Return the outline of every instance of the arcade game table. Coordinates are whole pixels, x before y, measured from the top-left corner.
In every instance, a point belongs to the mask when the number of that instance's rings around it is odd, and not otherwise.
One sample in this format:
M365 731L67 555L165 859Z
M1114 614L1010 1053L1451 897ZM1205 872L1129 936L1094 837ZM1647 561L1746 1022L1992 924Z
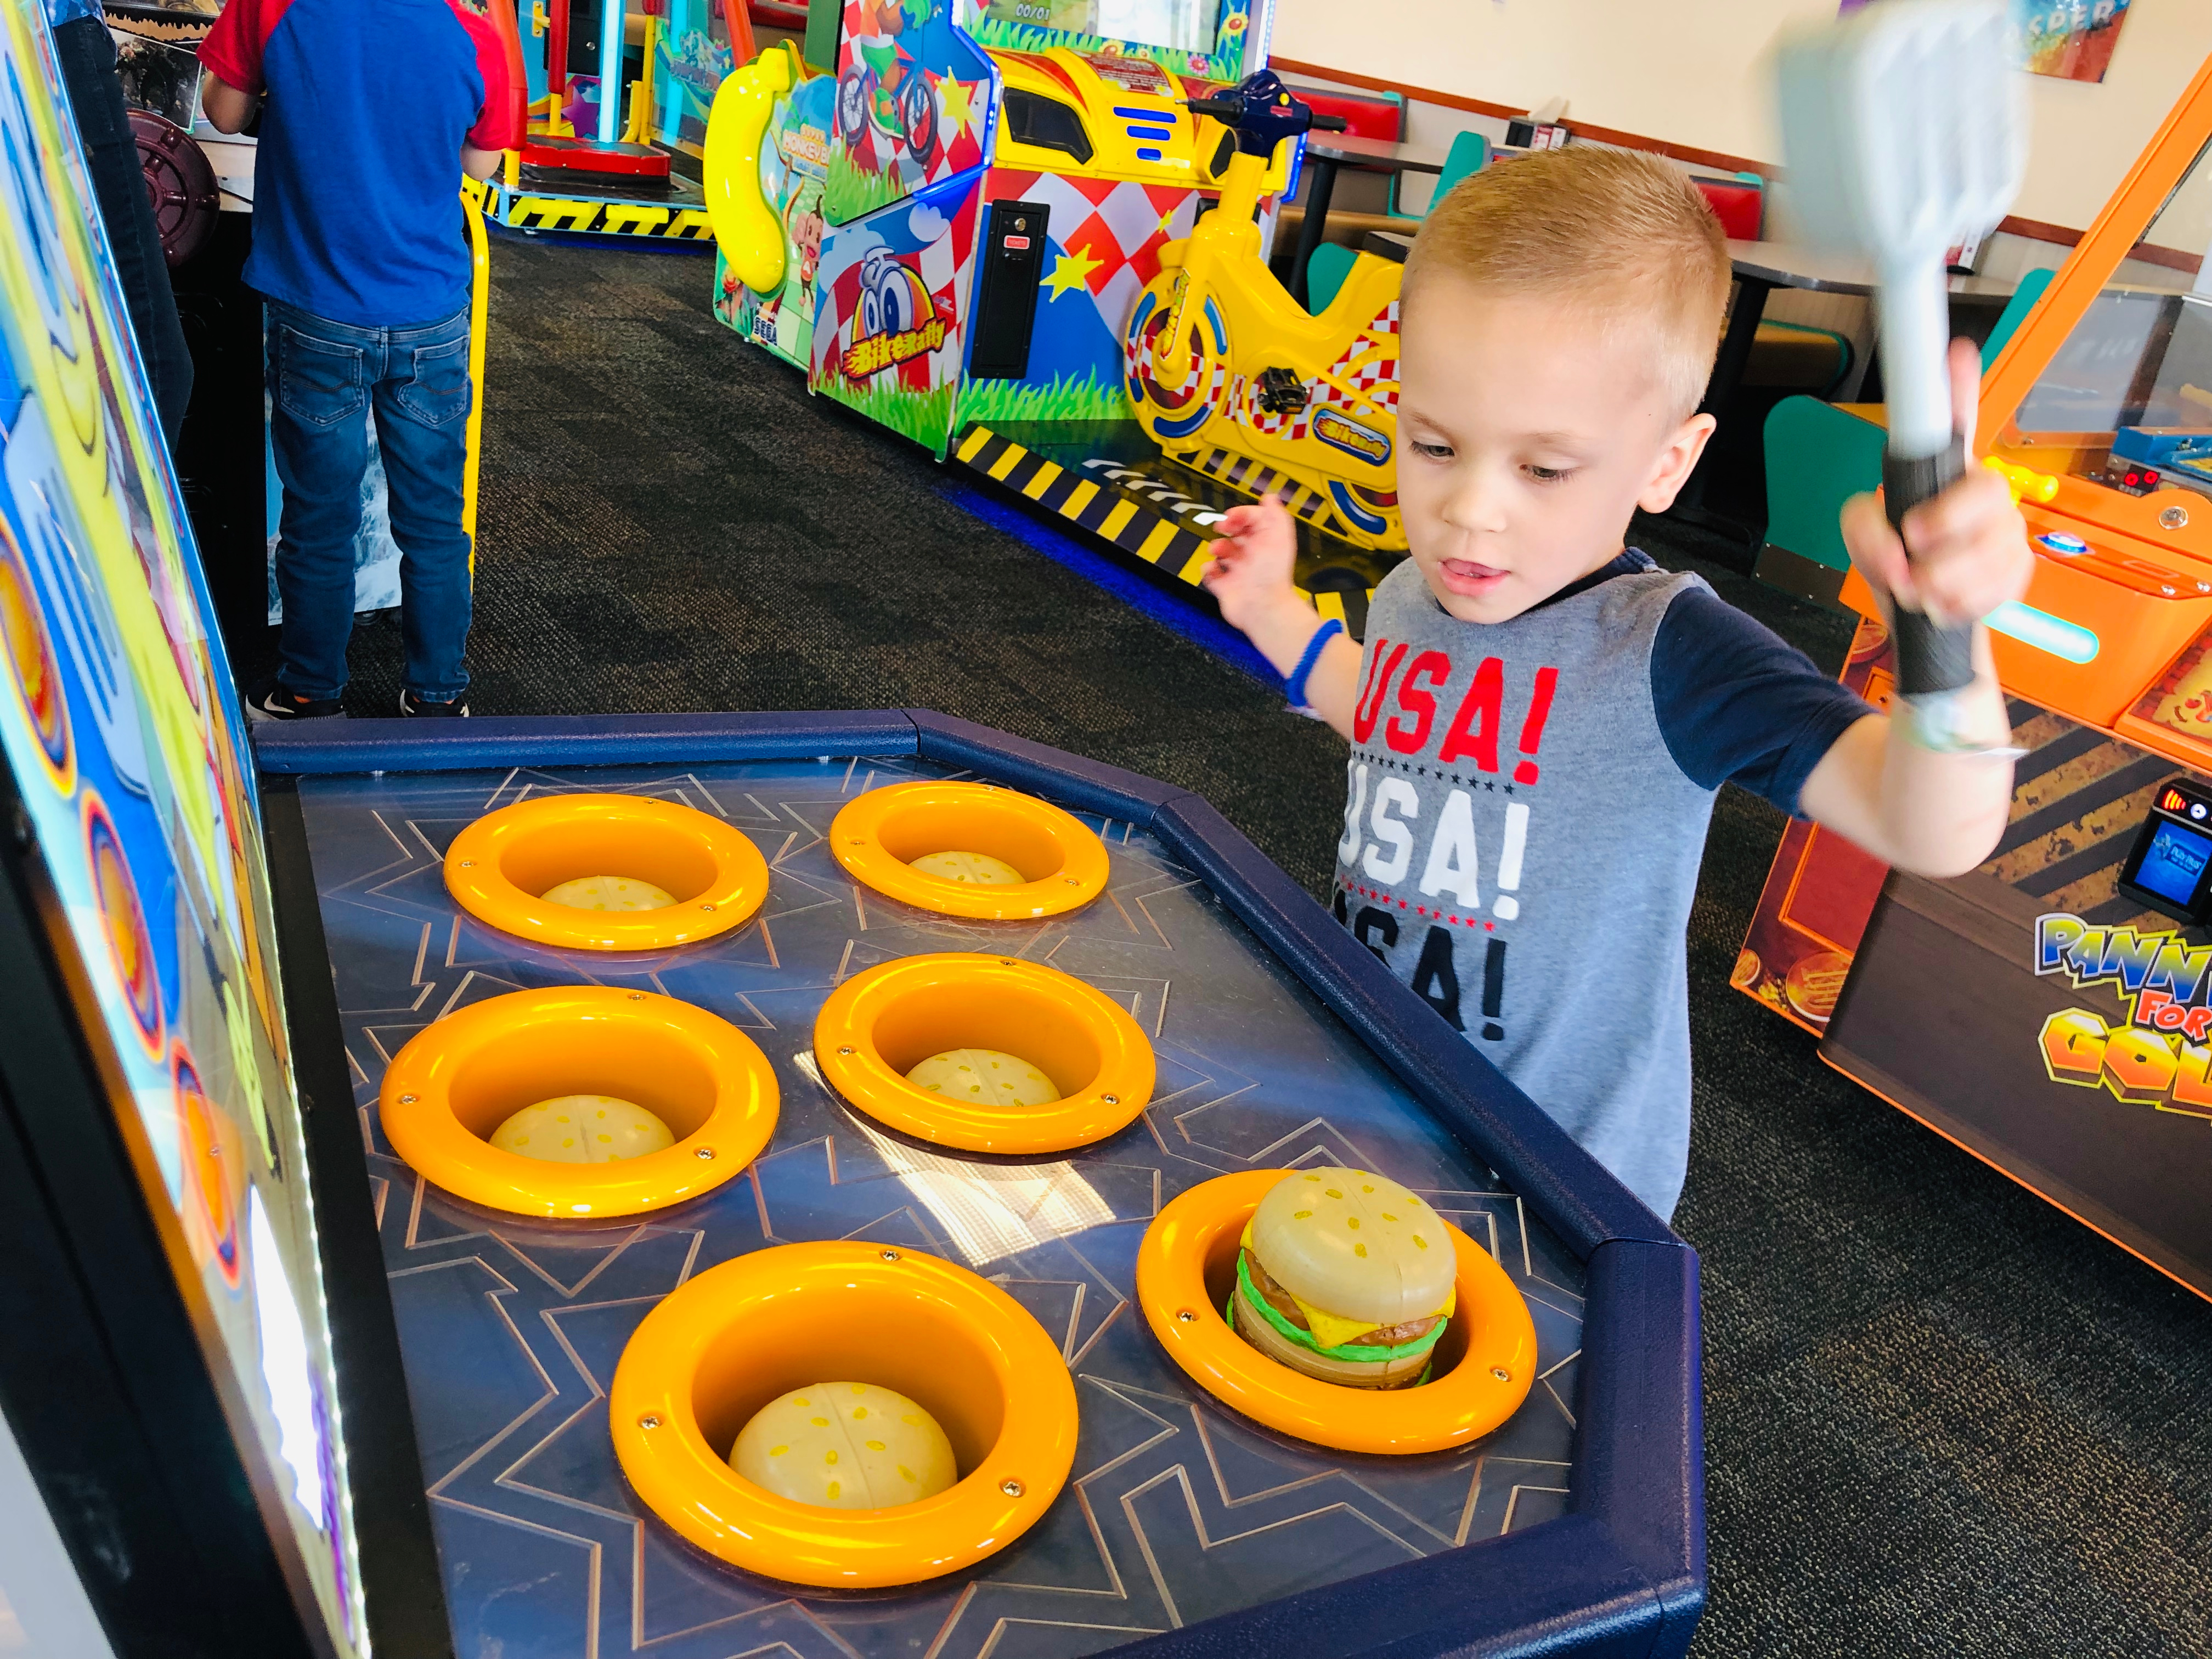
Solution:
M276 919L312 1150L354 1236L333 1310L397 1325L398 1373L339 1377L341 1395L416 1454L456 1651L550 1656L629 1644L700 1656L787 1644L799 1653L1391 1652L1504 1650L1550 1631L1567 1652L1681 1652L1701 1599L1693 1257L1199 797L937 714L891 712L483 720L429 737L400 721L263 728L257 742ZM1066 1485L1024 1536L970 1568L892 1589L807 1591L714 1559L641 1501L610 1411L624 1346L661 1301L714 1267L801 1241L849 1241L954 1261L1000 1287L1043 1326L1075 1383L1080 1429ZM1192 1383L1150 1327L1135 1279L1142 1241L1178 1200L1224 1172L1307 1164L1372 1167L1417 1189L1504 1267L1534 1323L1534 1385L1499 1429L1451 1449L1408 1456L1329 1450L1262 1425ZM665 1210L582 1222L514 1213L459 1197L395 1154L382 1073L417 1033L516 991L580 984L675 998L730 1020L774 1064L781 1105L771 1137L741 1176ZM1159 1076L1144 1114L1121 1131L1060 1158L963 1153L885 1126L842 1099L814 1029L825 1001L867 970L941 951L1051 965L1124 1006L1150 1039ZM609 794L683 804L741 832L766 856L767 901L747 924L676 950L604 952L552 948L485 927L448 890L454 839L492 813L535 800ZM876 891L840 863L845 808L928 780L981 781L1055 803L1099 836L1109 857L1098 897L1064 915L1011 921L948 917Z

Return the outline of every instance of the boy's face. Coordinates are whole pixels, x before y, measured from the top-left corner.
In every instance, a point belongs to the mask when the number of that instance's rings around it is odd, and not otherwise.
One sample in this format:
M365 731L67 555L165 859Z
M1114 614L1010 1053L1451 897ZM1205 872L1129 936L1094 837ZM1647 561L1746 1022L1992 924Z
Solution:
M1425 279L1402 323L1398 483L1400 508L1412 556L1441 606L1461 621L1496 623L1517 616L1618 555L1633 508L1665 511L1689 475L1715 422L1706 415L1676 419L1650 350L1636 340L1632 325L1606 325L1575 307L1540 297L1490 294L1441 272Z

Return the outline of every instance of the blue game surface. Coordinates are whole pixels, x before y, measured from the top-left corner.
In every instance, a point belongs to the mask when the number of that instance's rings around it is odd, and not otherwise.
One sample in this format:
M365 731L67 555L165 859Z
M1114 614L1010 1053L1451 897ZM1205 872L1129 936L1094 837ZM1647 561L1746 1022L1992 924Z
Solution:
M1584 1267L1151 833L1090 812L1113 864L1107 895L1073 915L1020 925L963 922L910 909L852 883L823 840L835 811L867 787L957 772L915 757L303 777L299 785L458 1651L522 1659L649 1648L662 1659L719 1659L743 1652L1028 1659L1081 1655L1553 1519L1570 1508ZM998 1281L1054 1335L1076 1378L1083 1430L1069 1485L1037 1528L972 1571L907 1590L842 1595L768 1583L683 1543L629 1491L609 1443L605 1395L626 1339L660 1297L714 1264L773 1243L851 1237L931 1251ZM1285 1439L1226 1410L1169 1364L1130 1299L1136 1245L1158 1206L1216 1173L1322 1162L1375 1169L1417 1189L1497 1256L1529 1303L1541 1375L1513 1419L1459 1452L1394 1459L1344 1455ZM387 1058L441 1014L516 989L582 982L629 986L686 999L745 1030L775 1064L783 1098L776 1136L750 1171L700 1200L639 1220L556 1224L480 1210L427 1183L392 1155L377 1121L375 1095ZM1065 1159L1024 1164L945 1153L890 1133L848 1109L820 1084L809 1050L813 1018L831 987L874 963L923 951L981 950L1050 963L1122 1000L1153 1041L1160 1067L1154 1102L1128 1130ZM483 813L529 796L611 789L678 801L725 818L750 836L771 864L770 896L752 923L717 940L642 957L553 951L490 931L447 897L440 863L450 838Z

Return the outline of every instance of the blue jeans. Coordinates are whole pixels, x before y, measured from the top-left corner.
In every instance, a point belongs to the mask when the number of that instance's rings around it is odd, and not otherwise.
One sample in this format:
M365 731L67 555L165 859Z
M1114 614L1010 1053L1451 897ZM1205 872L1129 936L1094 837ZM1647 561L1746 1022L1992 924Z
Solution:
M275 575L283 605L280 680L291 691L313 699L337 698L348 678L346 653L354 621L354 541L359 528L368 455L366 418L372 407L386 479L392 537L399 549L405 689L422 701L451 701L467 688L464 654L471 619L470 540L461 526L467 416L471 404L467 308L442 321L412 326L371 329L331 321L271 300L267 306L267 356L274 460L283 491Z

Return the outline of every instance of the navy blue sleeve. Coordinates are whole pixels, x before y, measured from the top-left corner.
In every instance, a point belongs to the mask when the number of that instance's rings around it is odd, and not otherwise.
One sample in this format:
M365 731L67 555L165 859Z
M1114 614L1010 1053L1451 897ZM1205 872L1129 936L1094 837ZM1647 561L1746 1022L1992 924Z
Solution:
M1691 586L1674 598L1655 636L1650 666L1656 719L1673 759L1690 779L1709 789L1730 781L1796 815L1805 780L1843 732L1873 709L1765 627L1702 586Z

